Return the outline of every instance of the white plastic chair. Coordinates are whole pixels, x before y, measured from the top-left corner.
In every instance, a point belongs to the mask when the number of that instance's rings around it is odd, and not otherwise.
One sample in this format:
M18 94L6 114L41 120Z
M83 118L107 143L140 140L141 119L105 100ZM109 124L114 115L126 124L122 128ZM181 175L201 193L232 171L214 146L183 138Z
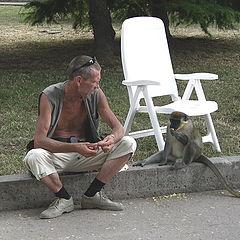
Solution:
M212 142L217 152L221 151L212 120L210 113L215 112L218 108L217 102L211 101L206 100L200 80L214 80L218 79L218 75L209 73L174 74L170 57L165 31L164 25L161 19L153 17L134 17L124 21L121 32L121 52L122 62L125 80L122 83L127 86L129 98L130 108L124 126L125 130L125 134L137 138L155 135L159 151L164 148L164 140L162 134L166 132L166 126L160 127L157 114L170 114L174 111L180 111L185 113L190 116L203 116L205 120L207 129L207 135L203 137L203 142ZM148 113L150 118L152 129L146 129L135 132L131 132L132 123L137 112ZM161 106L154 106L152 97L170 95L173 103ZM176 79L183 80L188 80L188 84L182 97L179 97ZM189 100L194 88L195 89L198 100ZM143 97L145 101L145 105L141 105L140 101Z

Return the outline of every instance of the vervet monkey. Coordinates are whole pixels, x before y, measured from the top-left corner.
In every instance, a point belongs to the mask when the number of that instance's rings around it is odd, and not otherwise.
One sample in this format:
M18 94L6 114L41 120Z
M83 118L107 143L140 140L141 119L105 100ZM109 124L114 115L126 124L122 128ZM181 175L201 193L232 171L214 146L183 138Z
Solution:
M164 165L171 164L173 169L180 169L187 166L192 162L199 162L204 164L210 168L224 186L226 190L235 196L240 198L240 192L236 191L228 185L226 181L220 172L212 162L206 157L202 153L203 146L202 139L200 132L194 127L192 122L186 114L181 112L173 112L170 116L170 123L167 129L167 133L165 145L164 150L156 153L144 160L139 161L133 164L133 166L144 166L148 164L155 163L159 163L160 166Z

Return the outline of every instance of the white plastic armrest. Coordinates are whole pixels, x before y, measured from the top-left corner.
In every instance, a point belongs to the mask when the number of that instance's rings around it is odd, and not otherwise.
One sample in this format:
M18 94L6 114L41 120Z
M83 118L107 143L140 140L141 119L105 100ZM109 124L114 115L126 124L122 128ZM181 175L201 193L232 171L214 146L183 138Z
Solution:
M218 75L217 74L207 73L192 73L190 74L174 74L175 78L179 80L214 80L218 79Z
M128 86L137 86L152 85L159 85L161 84L157 81L149 80L139 80L133 81L126 80L122 81L122 84Z

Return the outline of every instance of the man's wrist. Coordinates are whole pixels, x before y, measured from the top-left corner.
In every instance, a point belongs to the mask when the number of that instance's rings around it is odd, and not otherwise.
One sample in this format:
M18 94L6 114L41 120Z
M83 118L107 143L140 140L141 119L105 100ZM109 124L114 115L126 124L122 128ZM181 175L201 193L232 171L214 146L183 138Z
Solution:
M110 136L113 138L114 142L116 138L114 134L110 134Z

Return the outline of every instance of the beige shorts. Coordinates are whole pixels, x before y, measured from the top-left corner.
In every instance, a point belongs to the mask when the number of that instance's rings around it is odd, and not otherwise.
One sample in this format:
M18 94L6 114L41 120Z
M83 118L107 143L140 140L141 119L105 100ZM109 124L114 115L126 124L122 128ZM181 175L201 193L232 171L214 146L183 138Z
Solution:
M38 180L53 173L68 172L79 172L99 170L105 161L112 160L120 157L130 153L134 153L136 149L136 141L132 137L126 136L119 141L109 153L104 153L101 149L95 156L91 157L85 157L76 152L64 153L52 153L44 149L39 148L30 150L27 154L23 160L27 167L33 174Z

